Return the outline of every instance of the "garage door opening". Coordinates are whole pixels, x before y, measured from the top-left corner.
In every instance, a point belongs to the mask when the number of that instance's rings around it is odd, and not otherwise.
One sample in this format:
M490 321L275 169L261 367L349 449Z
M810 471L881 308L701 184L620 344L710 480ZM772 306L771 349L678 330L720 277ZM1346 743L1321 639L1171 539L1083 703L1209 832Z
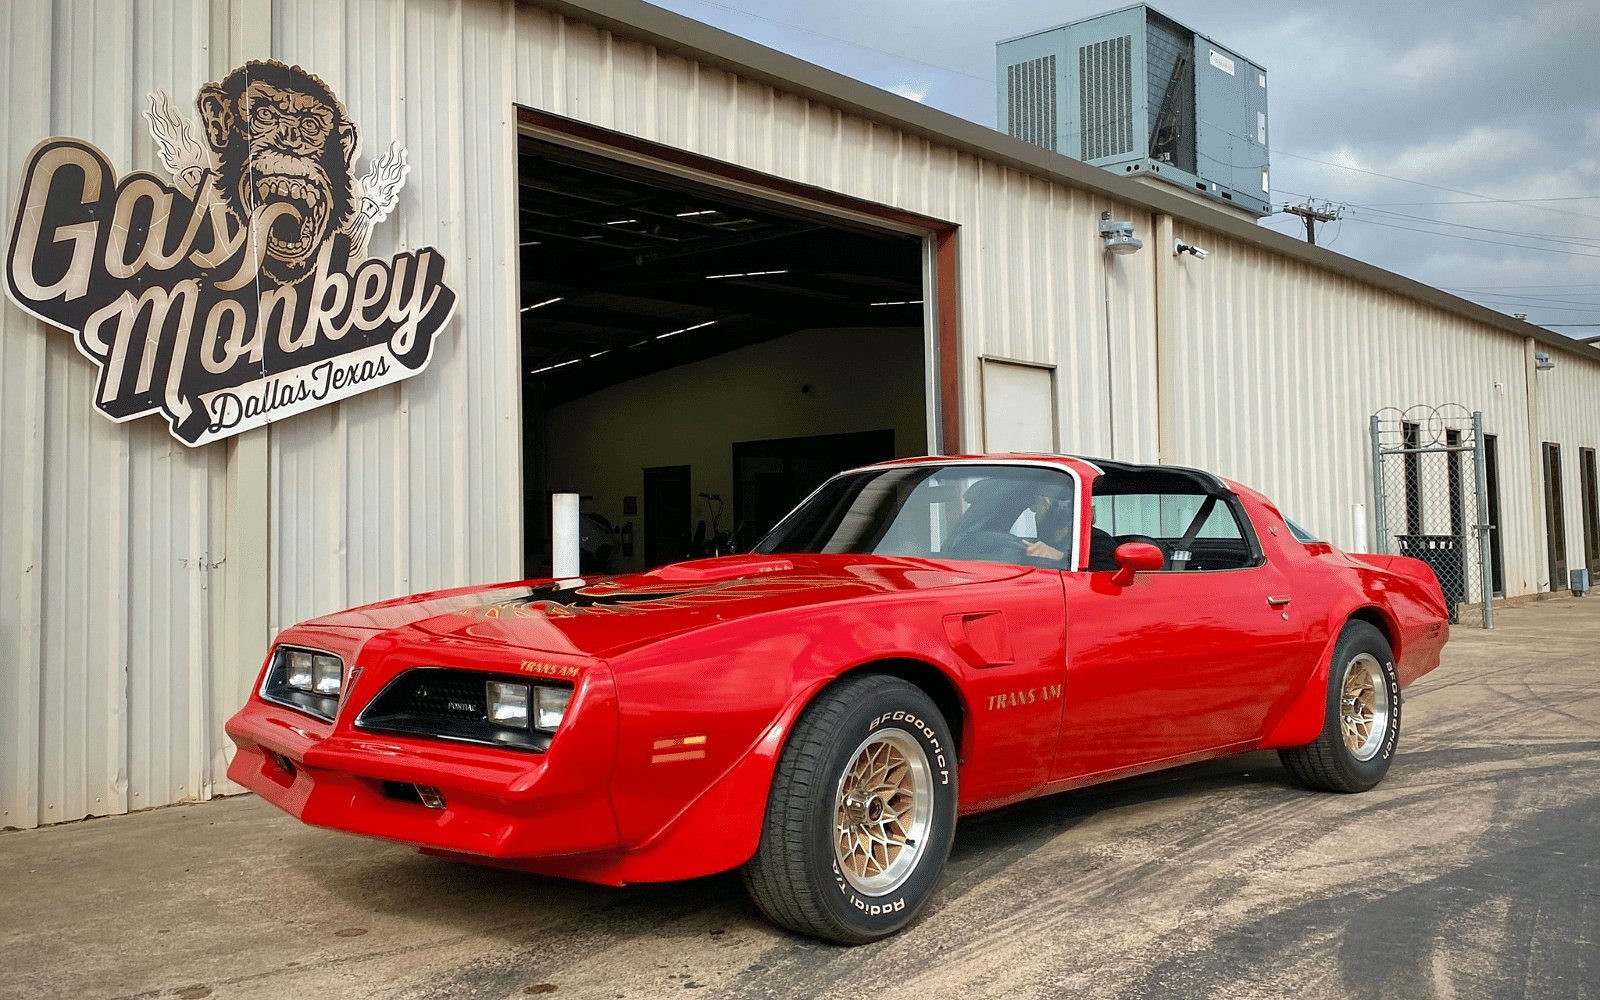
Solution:
M519 143L520 312L523 382L525 572L534 577L549 572L549 495L569 491L583 498L583 572L626 572L753 543L795 502L829 475L855 464L929 452L924 237L883 229L620 160L524 136Z

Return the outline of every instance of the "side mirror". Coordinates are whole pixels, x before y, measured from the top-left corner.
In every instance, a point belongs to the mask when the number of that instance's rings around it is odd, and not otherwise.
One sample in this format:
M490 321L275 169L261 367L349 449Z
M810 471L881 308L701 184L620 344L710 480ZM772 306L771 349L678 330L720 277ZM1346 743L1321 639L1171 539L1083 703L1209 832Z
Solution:
M1137 572L1159 570L1164 566L1166 560L1164 555L1158 546L1145 542L1126 542L1117 546L1112 556L1121 568L1113 576L1111 582L1117 586L1126 587L1132 583Z

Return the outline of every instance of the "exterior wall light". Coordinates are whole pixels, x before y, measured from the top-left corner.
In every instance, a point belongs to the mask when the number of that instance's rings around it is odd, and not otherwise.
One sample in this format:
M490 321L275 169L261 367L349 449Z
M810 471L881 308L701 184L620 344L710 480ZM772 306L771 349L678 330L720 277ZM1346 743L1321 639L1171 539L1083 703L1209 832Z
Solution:
M1174 255L1177 256L1187 253L1201 260L1206 259L1209 255L1209 251L1197 246L1185 244L1178 240L1175 244Z
M1555 364L1551 357L1550 353L1546 351L1537 351L1534 353L1535 369L1539 371L1545 371L1554 369Z
M1113 220L1109 211L1102 212L1099 231L1104 241L1104 248L1116 254L1123 255L1134 253L1142 247L1142 242L1133 236L1134 227L1132 221Z

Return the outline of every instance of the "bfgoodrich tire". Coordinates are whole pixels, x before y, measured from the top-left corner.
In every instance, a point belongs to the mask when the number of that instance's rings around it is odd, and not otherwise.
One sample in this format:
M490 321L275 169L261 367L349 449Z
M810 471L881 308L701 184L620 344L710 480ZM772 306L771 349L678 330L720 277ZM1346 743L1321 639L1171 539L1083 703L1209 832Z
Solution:
M1310 789L1358 793L1374 787L1385 776L1393 760L1400 728L1401 712L1400 688L1390 646L1380 631L1367 622L1351 621L1342 632L1330 664L1324 728L1316 741L1307 746L1279 751L1281 760L1294 781Z
M956 816L956 751L944 715L920 689L895 677L868 675L848 679L823 692L803 713L779 758L758 850L741 874L754 903L774 923L797 932L841 944L861 944L893 934L911 922L929 898L948 857Z

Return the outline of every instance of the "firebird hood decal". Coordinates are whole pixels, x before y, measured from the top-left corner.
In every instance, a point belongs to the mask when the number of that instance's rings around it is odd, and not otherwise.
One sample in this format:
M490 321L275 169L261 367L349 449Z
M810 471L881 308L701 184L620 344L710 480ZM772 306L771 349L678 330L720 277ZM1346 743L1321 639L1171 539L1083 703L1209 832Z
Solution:
M360 608L318 619L313 625L385 631L407 627L438 636L454 635L531 649L595 655L619 646L632 646L733 619L883 593L910 592L996 581L1034 572L1030 567L990 563L944 562L920 559L846 555L792 556L792 569L774 569L770 558L740 557L680 564L647 573L589 581L519 583L441 593ZM752 572L719 580L720 568L706 566L717 561L732 569L748 560Z

